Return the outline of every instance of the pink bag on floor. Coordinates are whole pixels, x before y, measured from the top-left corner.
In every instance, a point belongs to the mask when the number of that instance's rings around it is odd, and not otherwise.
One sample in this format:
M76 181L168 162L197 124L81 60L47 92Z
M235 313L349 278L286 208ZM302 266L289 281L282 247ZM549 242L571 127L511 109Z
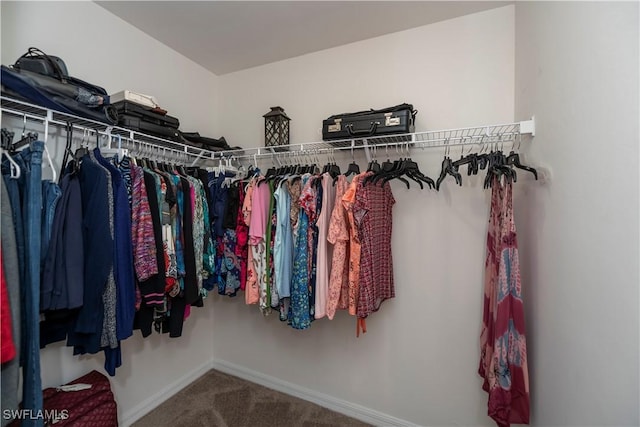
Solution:
M117 407L108 378L95 370L67 384L56 388L48 388L43 390L44 414L44 426L68 427L72 426L83 427L118 427ZM20 426L19 421L15 421L10 426Z

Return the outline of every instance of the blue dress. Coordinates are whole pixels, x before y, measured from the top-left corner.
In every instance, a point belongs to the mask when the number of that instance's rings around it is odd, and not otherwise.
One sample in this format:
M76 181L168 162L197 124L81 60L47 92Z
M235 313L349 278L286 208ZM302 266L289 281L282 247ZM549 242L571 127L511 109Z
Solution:
M294 258L293 275L290 292L291 296L289 310L289 324L295 329L305 329L309 327L311 323L309 299L309 289L308 252L307 250L308 238L307 230L309 226L309 218L304 209L300 209L298 220L298 229L297 238L294 244ZM302 181L303 188L309 178L303 176Z

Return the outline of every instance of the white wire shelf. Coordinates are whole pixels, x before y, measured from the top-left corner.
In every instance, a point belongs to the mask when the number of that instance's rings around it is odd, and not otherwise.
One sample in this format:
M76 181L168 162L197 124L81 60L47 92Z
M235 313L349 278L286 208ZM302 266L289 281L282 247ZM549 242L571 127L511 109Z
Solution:
M216 152L211 150L192 146L175 141L161 138L106 123L84 118L39 106L4 96L0 96L0 112L28 120L45 123L45 133L47 133L49 125L64 127L69 123L77 130L81 132L99 133L104 136L120 137L126 144L142 145L156 149L160 152L171 152L194 159L194 163L199 159L213 159Z
M98 132L104 135L119 136L124 139L156 148L160 151L167 150L194 158L193 165L199 160L224 159L233 159L237 160L250 159L256 160L266 157L277 158L297 154L329 154L337 151L352 150L364 150L369 161L369 149L404 147L409 148L424 148L447 147L465 145L481 145L500 144L512 142L524 135L535 136L535 119L510 123L478 126L461 128L359 138L301 143L272 147L264 147L219 151L215 151L192 146L92 120L56 111L3 96L0 96L0 112L44 122L46 131L47 125L65 126L70 122L75 129L83 131Z
M379 148L399 147L414 148L424 148L447 147L465 145L478 145L501 144L513 142L525 135L535 136L535 118L529 120L503 124L489 125L452 129L428 131L393 135L375 136L364 138L311 142L270 147L249 148L241 150L228 150L215 153L215 158L232 158L236 159L272 157L280 157L293 155L297 153L328 154L337 151L364 149L369 158L369 151L372 147Z

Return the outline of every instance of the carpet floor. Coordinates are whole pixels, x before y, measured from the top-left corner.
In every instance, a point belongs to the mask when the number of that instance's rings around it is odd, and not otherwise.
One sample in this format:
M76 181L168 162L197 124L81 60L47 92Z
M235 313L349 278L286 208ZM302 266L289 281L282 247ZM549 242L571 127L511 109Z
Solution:
M218 371L212 370L185 388L135 423L133 427L257 427L265 426L292 427L332 427L336 426L355 427L365 427L370 425L312 403Z

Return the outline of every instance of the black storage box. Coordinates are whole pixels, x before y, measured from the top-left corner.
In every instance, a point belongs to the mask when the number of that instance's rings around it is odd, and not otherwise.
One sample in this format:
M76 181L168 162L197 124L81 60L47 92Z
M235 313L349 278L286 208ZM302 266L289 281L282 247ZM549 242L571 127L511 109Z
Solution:
M141 118L124 114L118 114L118 122L119 126L142 133L178 142L183 142L183 141L178 130L174 128L160 125L146 121Z
M139 118L142 121L161 126L178 129L180 124L179 119L168 115L165 115L155 112L151 109L128 101L121 101L110 105L116 108L119 117Z
M417 112L411 104L401 104L389 108L378 110L369 110L352 113L347 113L335 115L323 120L322 135L324 140L331 140L370 137L384 135L401 134L414 132L414 123Z

